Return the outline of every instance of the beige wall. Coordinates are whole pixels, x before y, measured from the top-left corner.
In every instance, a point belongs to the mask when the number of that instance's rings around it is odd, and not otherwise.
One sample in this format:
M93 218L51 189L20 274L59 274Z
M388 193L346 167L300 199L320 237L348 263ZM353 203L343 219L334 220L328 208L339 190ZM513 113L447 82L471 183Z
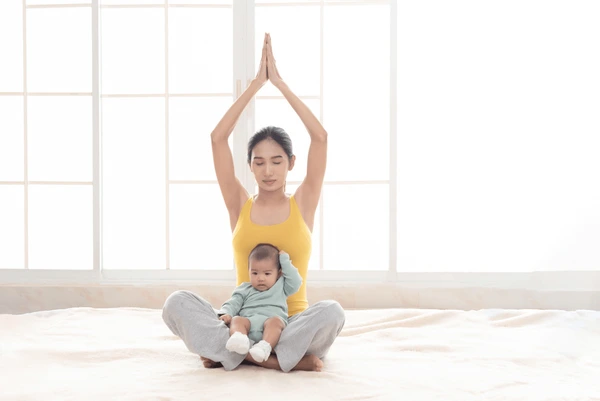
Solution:
M519 309L553 309L572 310L583 309L600 310L600 292L589 290L535 290L473 287L468 288L420 287L399 284L355 283L310 283L308 290L309 303L313 303L325 299L335 299L346 309L396 308L451 309L472 310L494 308ZM10 284L0 285L0 313L12 313L17 314L43 310L77 307L93 307L97 308L126 307L161 308L168 295L177 290L184 289L192 291L202 296L217 307L229 297L233 288L231 284L210 283L200 284L148 284L130 285L108 284L104 285Z

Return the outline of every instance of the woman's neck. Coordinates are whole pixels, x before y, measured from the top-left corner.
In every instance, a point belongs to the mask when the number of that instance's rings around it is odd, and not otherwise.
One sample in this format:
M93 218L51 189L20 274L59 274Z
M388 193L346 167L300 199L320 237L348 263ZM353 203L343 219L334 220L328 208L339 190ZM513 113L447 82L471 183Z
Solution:
M259 188L258 193L253 201L263 204L277 204L282 202L287 201L288 198L282 187L280 190L274 191L266 191Z

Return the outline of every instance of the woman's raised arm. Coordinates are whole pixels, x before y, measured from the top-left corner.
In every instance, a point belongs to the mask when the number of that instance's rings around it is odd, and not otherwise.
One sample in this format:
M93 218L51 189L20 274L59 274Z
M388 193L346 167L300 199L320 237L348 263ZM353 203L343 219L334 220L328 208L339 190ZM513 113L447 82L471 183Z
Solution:
M307 170L305 178L296 191L296 197L299 204L306 213L312 215L316 210L319 200L326 169L327 155L327 133L320 122L312 112L291 90L285 83L280 76L276 66L271 43L271 37L267 33L267 71L269 79L273 85L277 87L300 118L307 130L311 139L307 161Z
M249 194L235 175L233 157L228 144L228 139L233 131L238 120L243 111L252 98L267 81L267 36L265 33L262 55L258 73L251 83L241 95L236 100L228 110L211 133L212 151L214 165L218 183L227 208L230 216L232 227L234 227L241 211L242 206L249 196Z

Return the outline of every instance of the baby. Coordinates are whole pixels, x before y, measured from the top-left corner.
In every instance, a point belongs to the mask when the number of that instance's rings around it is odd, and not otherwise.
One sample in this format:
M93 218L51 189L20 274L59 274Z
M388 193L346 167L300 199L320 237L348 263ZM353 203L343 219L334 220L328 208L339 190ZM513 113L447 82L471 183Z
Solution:
M287 297L297 292L301 286L302 279L298 271L292 264L288 254L269 244L259 244L251 252L249 256L249 268L250 282L243 283L235 289L230 299L222 305L220 319L230 327L230 337L226 345L227 350L245 355L249 352L254 360L258 362L263 362L267 360L280 338L282 331L288 323L288 316ZM256 343L250 348L250 340Z

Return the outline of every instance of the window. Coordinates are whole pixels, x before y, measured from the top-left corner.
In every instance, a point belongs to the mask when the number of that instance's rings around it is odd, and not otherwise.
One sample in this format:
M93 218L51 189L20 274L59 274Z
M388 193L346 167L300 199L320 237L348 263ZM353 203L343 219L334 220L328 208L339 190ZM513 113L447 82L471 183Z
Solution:
M463 0L448 2L398 2L398 96L397 111L398 231L397 246L399 271L476 272L515 272L599 270L600 210L598 206L600 199L600 121L597 117L600 109L600 56L588 50L600 46L600 5L591 1L577 3L532 1L491 4Z
M74 270L92 270L94 262L93 239L93 182L92 33L92 8L90 2L81 2L76 6L61 4L49 5L42 1L23 1L9 1L0 3L0 51L3 55L0 72L0 183L2 224L0 230L0 268L36 270L47 269Z
M255 54L260 55L263 31L271 33L278 66L284 78L323 123L329 132L328 163L318 222L313 239L314 245L318 234L319 248L313 250L310 268L328 270L389 270L389 182L390 42L390 6L388 2L359 1L353 2L318 2L289 3L257 2L255 12ZM285 127L292 137L299 157L297 165L290 175L291 180L301 181L306 171L306 156L309 145L309 138L301 122L284 98L271 86L256 98L256 126L260 127L270 124Z
M330 131L327 173L313 232L312 279L356 279L397 280L411 273L573 271L599 269L600 257L595 248L600 238L598 133L600 58L588 49L598 48L600 8L593 2L549 4L535 0L512 4L485 4L471 0L419 3L381 0L231 1L185 0L15 0L0 2L0 228L0 279L69 278L74 280L232 278L234 274L229 221L214 174L209 134L235 98L254 76L264 32L270 32L281 75ZM255 185L245 163L245 144L255 130L266 125L280 125L290 133L299 160L288 178L288 191L294 191L305 175L309 138L302 123L279 92L268 84L249 105L230 139L238 176L251 193Z

